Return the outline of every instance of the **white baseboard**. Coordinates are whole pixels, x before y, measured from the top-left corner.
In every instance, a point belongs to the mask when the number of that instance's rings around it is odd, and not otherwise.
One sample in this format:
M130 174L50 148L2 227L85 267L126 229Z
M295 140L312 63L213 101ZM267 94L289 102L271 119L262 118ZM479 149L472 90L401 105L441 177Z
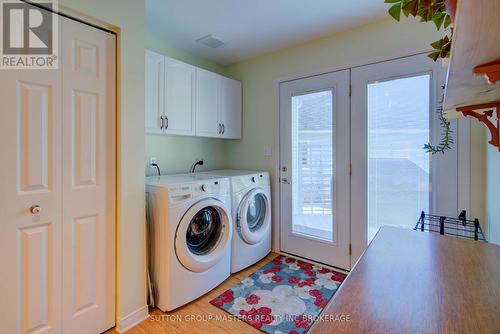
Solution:
M116 327L116 331L119 333L124 333L148 318L149 316L148 310L148 306L146 305L135 311L120 319L118 319L118 323Z

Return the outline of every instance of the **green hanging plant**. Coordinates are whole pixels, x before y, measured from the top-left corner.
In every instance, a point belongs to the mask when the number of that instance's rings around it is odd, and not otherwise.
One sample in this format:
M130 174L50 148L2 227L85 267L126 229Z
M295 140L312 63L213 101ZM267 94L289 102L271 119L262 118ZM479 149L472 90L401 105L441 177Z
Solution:
M401 13L407 17L411 16L415 17L419 17L421 22L426 22L433 21L439 31L442 28L446 29L450 28L450 34L445 36L439 40L430 44L434 49L428 56L436 62L439 58L448 58L450 54L452 41L453 31L451 27L452 23L452 17L447 13L445 0L385 0L385 3L390 3L394 4L389 8L389 13L393 18L399 22L401 18Z
M423 148L429 153L434 154L438 153L443 154L448 150L452 148L451 146L454 142L452 136L451 122L444 117L443 109L444 97L444 93L443 95L440 104L437 110L438 115L441 125L442 131L442 136L441 140L439 144L434 146L430 143L425 144ZM442 88L445 89L444 85Z

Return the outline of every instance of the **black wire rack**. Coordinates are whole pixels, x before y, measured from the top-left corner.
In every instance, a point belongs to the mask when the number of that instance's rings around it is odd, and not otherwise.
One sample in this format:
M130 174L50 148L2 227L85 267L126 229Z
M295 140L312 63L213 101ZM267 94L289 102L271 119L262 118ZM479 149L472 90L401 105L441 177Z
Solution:
M467 219L465 210L463 210L457 218L426 214L423 210L414 229L416 231L425 231L439 233L442 235L448 235L461 238L477 240L487 242L478 219L470 220Z

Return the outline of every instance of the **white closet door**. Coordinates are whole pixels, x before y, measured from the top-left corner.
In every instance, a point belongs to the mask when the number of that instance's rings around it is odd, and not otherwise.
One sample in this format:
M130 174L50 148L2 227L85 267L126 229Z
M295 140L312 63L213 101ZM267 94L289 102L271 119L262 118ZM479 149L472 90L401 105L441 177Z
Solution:
M164 88L165 58L164 56L149 50L145 50L145 129L146 133L157 134L163 133L164 98Z
M69 19L61 18L63 87L62 97L63 103L63 183L62 187L63 213L63 305L63 333L100 333L114 325L115 239L114 231L115 219L115 43L115 36L105 32Z
M222 127L219 121L219 100L221 79L219 75L202 69L196 68L196 135L204 137L221 137Z
M2 105L0 115L0 151L2 152L0 198L0 292L0 333L37 333L41 334L60 333L61 297L61 163L61 118L60 91L61 87L59 70L0 70L0 99ZM38 205L42 211L37 215L30 213L30 207L34 205Z
M165 132L169 134L186 135L195 135L195 129L194 114L195 110L194 106L195 102L195 67L171 58L165 57L165 118Z

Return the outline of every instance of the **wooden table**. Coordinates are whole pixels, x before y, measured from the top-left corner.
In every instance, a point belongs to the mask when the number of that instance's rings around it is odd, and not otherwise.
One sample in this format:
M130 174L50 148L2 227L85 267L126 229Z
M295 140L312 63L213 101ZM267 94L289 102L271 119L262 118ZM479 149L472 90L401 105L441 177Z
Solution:
M477 241L466 240L430 233L387 227L382 227L345 281L334 298L322 313L323 319L319 319L310 331L314 334L327 333L494 333L500 333L500 246Z

